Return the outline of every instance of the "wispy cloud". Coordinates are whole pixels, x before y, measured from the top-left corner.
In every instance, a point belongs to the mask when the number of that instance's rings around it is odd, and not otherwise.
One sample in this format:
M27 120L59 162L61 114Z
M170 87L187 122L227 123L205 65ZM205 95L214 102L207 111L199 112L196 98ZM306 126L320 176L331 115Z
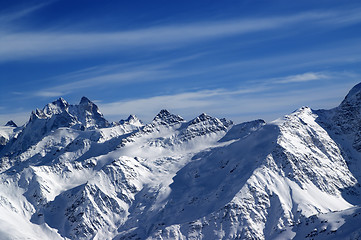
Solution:
M286 86L294 82L291 81L285 82L279 84L275 84L275 79L304 79L296 76L308 76L309 72L289 76L267 79L263 79L259 81L255 81L251 84L246 83L238 88L228 89L213 89L193 91L190 90L174 94L153 96L154 97L127 99L111 102L107 102L98 101L97 104L106 117L110 120L118 120L126 117L130 114L136 114L147 122L151 120L159 110L165 108L183 116L187 119L191 119L198 113L205 112L220 117L227 117L238 122L260 118L270 121L289 113L302 106L307 105L315 109L322 108L330 108L338 105L351 87L361 80L358 74L343 72L332 72L314 73L315 76L327 76L330 81L336 80L337 83L317 85L314 87L291 89ZM0 114L0 121L5 122L12 118L21 124L27 119L31 110L26 112L22 111L18 113ZM43 93L44 95L54 97L49 93ZM285 86L285 91L278 89Z
M117 84L118 86L130 83L134 84L139 82L156 81L175 79L188 76L195 76L212 77L213 73L222 72L232 73L234 79L239 78L238 74L241 74L241 79L247 80L254 83L259 82L270 82L274 84L300 83L304 82L319 81L336 77L341 78L348 78L345 73L329 72L325 71L319 72L307 72L283 77L267 78L268 75L279 74L286 70L302 70L306 67L312 67L316 69L321 65L328 64L343 63L348 62L352 63L361 61L359 43L352 42L345 42L344 46L334 47L332 52L326 49L322 49L299 53L252 59L243 61L203 67L200 67L195 70L190 70L184 71L173 66L180 63L190 62L204 56L202 53L175 58L153 59L150 61L96 66L57 76L49 79L49 82L57 83L50 87L40 89L30 94L31 96L52 97L64 96L78 90L85 89L107 84ZM245 72L238 70L247 68ZM264 69L260 73L259 69Z
M355 9L343 10L337 12L333 11L332 13L330 10L329 14L330 18L321 19L320 22L322 24L332 24L336 26L341 26L353 24L358 23L361 21L360 8L353 8Z
M314 81L328 78L331 76L329 76L324 73L307 72L307 73L300 74L289 76L282 78L276 78L274 82L275 83L282 83L280 84L289 83L303 82Z
M304 71L304 69L318 69L317 70L336 65L354 64L361 62L361 46L359 43L361 39L355 39L351 40L347 40L341 41L336 44L325 44L316 49L309 50L300 52L296 50L296 51L289 52L282 54L273 54L269 56L255 57L240 61L226 62L210 69L210 71L232 71L232 69L247 69L247 75L258 75L266 74L264 76L282 73L284 71ZM328 73L316 72L319 74L326 74Z
M309 12L287 16L250 19L235 19L226 21L210 22L198 22L180 25L157 26L141 29L128 31L108 32L85 32L77 31L76 33L56 31L49 32L45 31L39 32L3 32L0 38L0 45L3 46L0 50L0 61L40 56L50 56L57 55L70 56L87 54L101 52L113 52L116 50L126 50L130 47L146 47L152 50L160 50L172 48L177 48L189 44L207 40L212 40L231 36L271 30L303 23L311 24L309 23L327 24L331 27L335 21L345 24L351 24L361 21L361 17L353 11L342 11L338 12Z
M96 66L57 76L47 79L51 82L61 83L46 88L42 88L34 92L29 93L31 96L52 97L64 96L78 90L97 87L98 86L118 86L124 84L132 83L133 84L141 82L154 81L160 81L166 79L175 79L196 74L203 72L202 70L198 71L185 71L187 72L171 69L176 64L189 61L194 60L203 55L201 54L195 54L171 59L162 60L156 59L156 63L150 62L139 62L124 64L119 64Z
M48 5L55 1L48 1L45 3L43 3L32 6L28 6L28 7L12 11L11 11L3 12L5 11L0 12L0 23L4 24L9 23L16 20L26 16Z
M358 81L354 77L354 80L342 83L303 89L289 89L286 91L275 91L279 85L274 85L272 81L266 79L262 82L242 88L229 90L230 89L220 89L193 91L169 95L158 96L146 98L124 100L108 103L99 103L102 112L113 119L119 119L126 116L132 112L149 122L160 109L166 108L189 119L193 117L195 113L205 112L219 116L225 116L237 121L251 120L257 118L263 118L269 121L288 113L303 105L307 105L313 108L330 108L338 105L349 89ZM295 76L290 76L283 79L291 79ZM285 82L282 84L287 84L292 82ZM305 74L298 74L301 76Z
M242 88L234 90L217 89L188 92L170 95L157 96L153 97L130 100L126 100L103 104L99 104L103 113L109 116L115 116L126 115L135 111L141 116L145 116L148 120L150 116L153 116L155 112L159 111L160 109L167 108L175 111L179 111L188 114L201 111L200 109L209 110L213 106L217 106L221 103L235 98L236 96L253 94L265 91L268 88L262 87L254 87L252 88Z
M159 79L161 76L165 78L165 75L160 73L162 71L152 70L137 70L139 71L133 70L135 71L129 71L118 73L108 74L95 77L92 77L77 81L71 82L64 84L41 90L34 93L34 95L39 96L61 96L69 94L71 92L76 91L80 89L90 88L111 83L125 83L130 82L134 83L136 82L147 81L155 79Z
M47 90L40 90L42 91L37 91L33 94L36 96L43 97L56 97L63 96L67 94L66 92L55 91Z

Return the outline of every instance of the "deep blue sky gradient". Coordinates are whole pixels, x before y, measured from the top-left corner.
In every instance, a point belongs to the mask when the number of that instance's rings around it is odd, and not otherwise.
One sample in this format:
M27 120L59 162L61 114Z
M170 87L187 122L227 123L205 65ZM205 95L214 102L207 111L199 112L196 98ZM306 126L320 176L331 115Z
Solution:
M25 123L33 109L42 107L47 103L61 97L75 105L83 95L95 101L108 119L116 121L135 113L147 123L161 108L166 108L189 119L203 112L220 117L226 117L238 122L260 118L269 121L288 113L303 105L308 105L313 108L330 108L336 106L351 87L360 81L361 43L361 5L359 1L205 1L77 1L60 0L56 1L1 1L0 20L0 125L11 119L21 124Z

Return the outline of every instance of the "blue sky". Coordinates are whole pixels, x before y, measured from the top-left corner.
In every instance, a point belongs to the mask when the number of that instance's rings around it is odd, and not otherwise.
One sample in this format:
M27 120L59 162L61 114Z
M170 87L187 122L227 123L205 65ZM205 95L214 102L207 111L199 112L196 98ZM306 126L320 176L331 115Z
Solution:
M350 88L361 80L361 3L357 1L259 1L255 0L203 1L126 1L57 0L51 1L1 1L0 20L0 125L12 119L21 124L25 123L33 109L42 107L47 103L61 97L73 104L78 103L83 95L96 102L107 119L116 121L135 113L146 122L150 121L159 110L164 108L190 119L203 112L219 117L226 117L238 122L262 118L269 122L304 105L315 109L333 107L338 105Z

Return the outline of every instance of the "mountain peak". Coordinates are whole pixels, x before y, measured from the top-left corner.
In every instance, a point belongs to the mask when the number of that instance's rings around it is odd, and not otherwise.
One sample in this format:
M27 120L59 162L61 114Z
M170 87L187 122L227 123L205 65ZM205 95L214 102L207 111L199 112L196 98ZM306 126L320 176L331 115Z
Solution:
M30 121L34 120L32 119L37 119L37 118L41 119L45 119L48 117L44 114L43 110L41 110L37 108L31 112Z
M143 125L142 121L138 119L135 115L129 115L129 117L125 120L123 120L123 119L118 122L121 124L129 124L137 126L143 126Z
M158 123L164 125L172 125L178 123L184 122L185 121L181 116L170 113L168 110L164 109L162 109L155 117L153 120L153 122Z
M65 107L69 105L69 103L63 98L61 97L59 98L55 101L52 102L52 104L62 107Z
M83 96L80 101L79 105L75 105L72 107L71 114L76 116L78 120L82 123L85 128L101 128L108 127L109 125L108 121L104 118L102 113L99 110L96 104L95 104L87 98L88 97Z
M8 121L5 125L5 126L14 127L18 127L16 123L12 120Z
M167 109L164 109L160 110L160 112L156 115L158 116L162 116L171 115L171 114Z
M211 119L217 122L219 122L221 121L217 118L215 118L205 113L200 114L198 117L197 117L192 120L191 123L191 124L195 124L197 123L206 121Z
M62 98L60 98L52 102L47 104L42 110L37 109L31 113L30 121L37 119L48 119L53 126L47 126L46 129L52 129L61 126L66 126L70 127L76 125L82 125L85 129L92 128L102 128L110 125L99 110L97 106L86 97L82 97L79 105L72 105Z
M349 91L345 98L340 105L340 106L351 105L359 105L361 102L361 83L360 83L356 85Z
M198 116L201 118L206 118L211 117L209 115L203 112L204 113L202 113Z
M135 115L130 114L132 115L129 115L128 119L127 117L127 121L139 120L138 119Z
M59 114L63 112L67 109L69 105L67 101L66 101L62 98L57 99L57 100L47 104L43 109L42 112L45 116L50 117L55 114ZM37 112L39 112L38 110Z
M92 103L87 97L83 96L81 99L80 103L78 104L82 105Z

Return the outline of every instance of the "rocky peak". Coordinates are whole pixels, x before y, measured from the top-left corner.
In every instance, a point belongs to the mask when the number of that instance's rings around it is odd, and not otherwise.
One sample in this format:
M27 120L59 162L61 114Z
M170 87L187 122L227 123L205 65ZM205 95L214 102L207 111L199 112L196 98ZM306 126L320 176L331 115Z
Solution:
M62 98L57 99L57 100L47 104L42 110L37 108L34 112L33 110L30 117L29 123L34 121L37 119L45 119L49 120L52 119L51 121L56 127L60 121L62 126L70 126L74 119L74 118L69 112L69 108L71 105L66 101ZM65 121L65 119L69 120L70 121Z
M319 117L317 121L324 127L328 129L331 129L339 134L343 133L355 135L361 127L360 119L361 115L361 82L352 88L338 107L330 110L319 110L315 111ZM359 142L355 138L355 142Z
M225 127L227 128L229 126L233 124L233 122L225 119L226 118L221 119L221 120L215 117L213 117L205 113L202 113L197 117L190 121L189 125L201 124L204 125L213 125Z
M128 124L138 126L143 126L143 125L142 121L138 119L135 115L131 115L125 120L123 119L118 122L123 125L126 124Z
M100 113L98 108L96 104L91 101L87 98L83 96L80 101L79 105L73 105L75 106L79 109L84 110L91 112L95 112L98 111Z
M29 147L37 142L50 132L63 127L69 127L82 130L108 127L109 125L108 121L104 118L102 114L98 109L98 107L87 98L83 97L79 105L72 105L68 103L62 98L60 98L46 105L43 110L39 109L32 111L30 118L24 129L19 135L14 143L13 148L21 149L21 151L25 151Z
M130 121L128 122L133 121L138 121L138 119L135 115L130 115L127 119L127 121Z
M201 122L210 121L214 121L218 122L219 121L220 123L219 119L215 118L210 116L205 113L200 114L198 117L197 117L191 121L191 124L196 124Z
M232 122L225 119L222 120L222 121L215 117L210 116L205 113L203 113L187 123L186 128L181 132L180 137L181 140L190 140L196 137L200 136L204 136L208 135L213 134L225 133L230 125L232 125Z
M103 115L99 110L98 106L91 101L86 97L83 96L80 101L79 105L75 105L71 106L71 110L70 111L72 115L76 116L77 120L82 124L84 128L102 128L107 127L111 124L105 119Z
M317 110L316 113L318 116L317 122L330 131L335 133L337 135L341 135L346 134L348 135L347 139L352 146L359 152L361 152L361 131L360 133L361 125L360 119L361 117L361 82L352 88L338 107L330 110Z
M51 120L52 125L56 127L62 126L66 126L70 127L75 125L79 126L80 124L84 129L91 128L103 128L109 126L108 122L103 116L96 105L87 98L83 96L79 104L80 105L71 105L62 98L57 99L57 100L46 105L43 110L37 109L33 111L30 118L30 122L36 119L46 119Z
M12 127L18 127L16 123L12 120L8 121L5 125L5 126Z
M59 114L65 111L67 111L67 109L69 105L63 98L60 98L55 101L46 105L43 110L42 110L44 114L48 117L50 117L55 114Z
M42 110L37 108L36 110L32 111L29 122L30 121L32 121L35 119L49 119L54 115L58 115L64 113L64 112L67 113L68 111L69 104L62 98L57 99L57 100L47 104Z
M335 120L336 118L340 125L345 125L347 121L347 125L352 125L354 126L359 125L359 121L361 109L361 83L359 83L351 89L342 102L336 109L335 107L335 113L334 118Z
M186 121L183 118L178 115L171 114L168 110L163 109L157 114L153 120L153 123L155 123L163 125L172 125Z
M38 109L37 107L35 111L34 109L31 113L30 119L29 122L33 121L35 119L44 119L49 118L44 114L43 110Z
M220 118L222 119L218 119L223 123L224 126L228 128L229 126L233 125L233 121L231 120L229 120L225 118Z
M195 122L200 122L205 121L213 118L205 113L203 113L201 114L192 121Z
M86 105L93 104L87 97L83 96L81 99L80 103L78 104L82 105Z
M356 85L349 91L345 98L340 105L340 107L344 106L355 105L359 106L361 103L361 83L360 83Z

